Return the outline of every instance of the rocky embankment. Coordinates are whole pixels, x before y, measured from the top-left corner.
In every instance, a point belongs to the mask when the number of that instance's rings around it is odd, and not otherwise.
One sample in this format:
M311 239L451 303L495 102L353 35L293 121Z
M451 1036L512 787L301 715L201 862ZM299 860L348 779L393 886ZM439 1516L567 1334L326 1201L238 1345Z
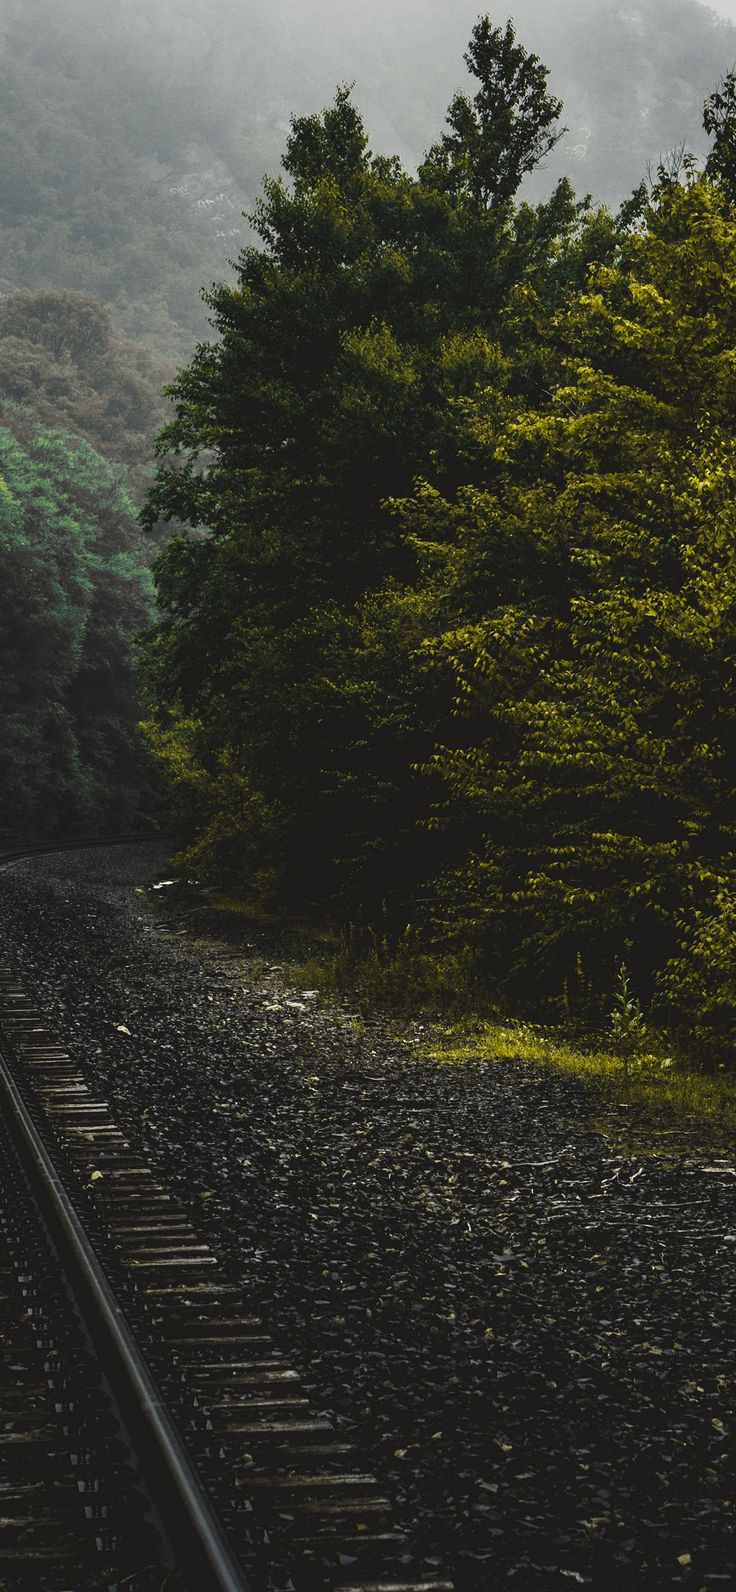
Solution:
M459 1592L585 1586L597 1589L724 1588L734 1587L733 1338L736 1262L733 1164L693 1148L628 1151L599 1128L594 1098L572 1081L519 1063L441 1066L423 1056L415 1029L399 1039L381 1022L364 1024L289 985L282 957L198 938L150 911L144 891L165 869L165 852L151 846L63 855L19 864L1 880L0 949L125 1123L249 1284L254 1305L305 1369L316 1403L346 1426L398 1505L416 1550L416 1568L451 1567Z

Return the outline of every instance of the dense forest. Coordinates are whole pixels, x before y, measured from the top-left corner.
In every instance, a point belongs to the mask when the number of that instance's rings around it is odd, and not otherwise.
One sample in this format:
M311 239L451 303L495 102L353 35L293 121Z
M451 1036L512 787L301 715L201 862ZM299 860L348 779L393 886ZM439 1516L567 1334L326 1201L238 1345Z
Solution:
M166 369L144 349L116 333L108 306L87 295L61 290L11 293L0 298L0 620L2 755L0 759L0 835L2 839L131 829L156 811L155 779L139 733L140 705L134 658L135 636L154 619L153 582L148 568L156 544L145 545L138 520L138 507L150 478L150 452L165 410L160 390Z
M151 585L136 555L136 521L121 473L88 444L71 434L30 424L0 425L0 546L4 571L0 592L0 692L4 750L0 766L0 837L6 838L124 830L135 820L150 782L137 736L137 691L130 638L152 617Z
M485 991L503 1010L599 1022L623 962L647 1007L704 1057L721 1058L736 1032L732 939L736 903L731 713L733 658L733 354L735 305L736 30L694 0L662 0L645 10L604 0L565 0L553 10L520 0L515 25L433 0L371 7L190 1L185 10L124 0L101 29L94 0L2 0L0 231L0 627L2 718L0 835L129 828L156 813L155 778L138 729L145 680L148 745L175 796L190 867L278 912L332 920L426 958L433 985Z
M448 956L507 1009L594 1022L606 1008L622 961L658 1017L714 1057L733 1043L736 1011L731 950L736 901L734 778L733 344L736 309L736 82L730 77L706 101L707 160L675 154L616 213L577 200L564 177L539 204L520 198L521 185L558 144L562 109L539 58L488 18L475 25L467 58L470 88L452 99L445 130L414 173L371 149L348 88L324 114L294 121L280 179L268 181L256 217L261 242L241 254L236 282L218 285L208 298L216 334L175 381L176 416L162 434L160 472L145 512L209 533L174 537L156 566L161 619L147 647L152 743L177 783L192 837L189 864L285 911L337 915Z

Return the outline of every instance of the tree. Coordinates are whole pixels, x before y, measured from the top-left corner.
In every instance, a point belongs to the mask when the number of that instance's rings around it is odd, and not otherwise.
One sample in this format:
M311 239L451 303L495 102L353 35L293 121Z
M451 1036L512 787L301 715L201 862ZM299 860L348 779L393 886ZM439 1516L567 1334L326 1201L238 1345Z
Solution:
M488 16L477 23L464 61L481 86L473 99L457 93L446 116L450 129L429 152L419 174L430 186L463 197L482 209L507 205L514 199L524 177L536 169L553 149L566 129L557 129L563 103L547 93L548 71L536 55L528 53L517 41L513 22L494 28Z
M736 197L736 71L731 71L706 100L704 107L704 127L711 140L711 148L706 161L705 171L723 187L733 201Z
M733 495L735 460L733 348L736 334L736 225L727 193L691 168L682 181L661 172L643 227L624 237L617 262L594 268L586 289L558 312L552 330L548 391L534 405L510 391L480 393L461 408L469 474L454 495L427 484L398 507L405 536L419 553L424 636L413 647L414 671L434 677L455 705L423 769L434 798L431 824L437 837L425 911L437 937L465 947L488 983L514 1008L555 1016L571 1008L600 1016L622 960L634 971L636 989L712 1045L736 1031L736 1013L724 949L733 915L736 847L734 681L736 594Z
M175 541L157 564L162 623L148 650L153 741L185 776L197 866L229 876L268 854L270 887L290 902L331 899L350 869L355 825L385 835L395 826L398 797L387 776L372 784L370 819L352 801L370 751L355 758L366 717L349 663L359 639L358 604L388 578L406 578L414 561L385 502L408 491L416 474L435 465L453 479L459 469L447 404L461 402L488 370L489 335L503 336L511 295L525 283L544 306L548 265L581 230L581 215L564 183L546 205L513 207L513 182L548 144L556 106L546 93L544 70L505 34L481 23L470 46L473 68L482 74L477 116L482 135L467 145L464 170L480 194L488 192L495 160L499 205L469 203L467 185L447 181L443 161L431 160L416 181L394 160L370 154L362 122L346 88L322 116L295 120L284 157L285 179L268 182L253 221L265 248L243 251L235 286L219 284L208 297L218 340L203 346L172 388L177 417L161 436L162 466L147 508L150 521L176 518L200 535ZM513 165L501 161L499 143L512 128ZM374 867L372 888L382 888L382 872Z

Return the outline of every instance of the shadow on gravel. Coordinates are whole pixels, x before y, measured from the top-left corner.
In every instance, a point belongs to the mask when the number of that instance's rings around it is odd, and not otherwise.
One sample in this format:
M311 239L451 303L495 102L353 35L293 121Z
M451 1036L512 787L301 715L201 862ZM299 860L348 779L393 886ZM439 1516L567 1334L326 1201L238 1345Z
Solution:
M302 1365L316 1402L348 1430L397 1503L414 1545L414 1571L450 1564L460 1592L491 1592L491 1588L726 1588L734 1585L731 1441L736 1228L733 1163L668 1140L665 1155L637 1139L638 1124L600 1130L596 1099L576 1081L517 1061L441 1066L418 1053L426 1036L418 1024L400 1034L379 1020L366 1023L288 985L288 943L271 932L246 946L213 931L205 915L172 902L152 915L138 891L166 878L164 856L134 847L126 854L70 856L21 865L5 879L0 928L3 951L128 1126L245 1279L254 1303Z

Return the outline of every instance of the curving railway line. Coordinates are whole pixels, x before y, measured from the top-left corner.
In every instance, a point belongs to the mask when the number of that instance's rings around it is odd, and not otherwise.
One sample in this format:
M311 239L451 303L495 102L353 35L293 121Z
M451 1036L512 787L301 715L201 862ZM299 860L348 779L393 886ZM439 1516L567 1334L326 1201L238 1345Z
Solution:
M453 1592L447 1579L420 1580L404 1572L405 1539L393 1522L391 1504L329 1420L313 1411L294 1367L250 1307L245 1289L193 1227L184 1208L141 1156L9 970L0 965L0 1347L2 1418L0 1425L0 1588L22 1592L273 1592ZM2 851L0 869L34 854L112 843L103 840Z

